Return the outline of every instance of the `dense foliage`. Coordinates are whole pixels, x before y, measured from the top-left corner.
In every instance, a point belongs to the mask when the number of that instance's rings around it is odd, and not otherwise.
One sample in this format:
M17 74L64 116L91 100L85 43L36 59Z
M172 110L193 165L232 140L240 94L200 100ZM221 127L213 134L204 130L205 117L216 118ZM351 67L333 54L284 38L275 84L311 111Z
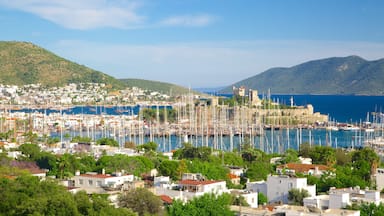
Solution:
M118 201L118 206L128 208L133 210L139 214L139 216L148 215L146 214L157 215L161 210L162 202L160 198L156 196L151 192L144 188L136 188L138 189L133 189L126 192L125 192L119 196Z
M172 96L179 95L183 95L188 94L192 91L187 88L168 83L160 82L156 82L147 80L139 79L123 79L120 81L124 82L127 86L133 87L137 87L142 89L151 91L155 91ZM195 94L196 92L193 91L191 92Z
M288 193L288 200L293 203L291 204L298 205L303 205L303 199L310 196L308 191L304 189L299 189L293 188L295 189L291 189Z
M57 182L50 180L41 181L36 177L26 175L22 175L15 179L0 178L0 209L1 215L64 215L62 216L71 215L126 215L128 216L135 215L131 210L112 207L108 200L100 196L95 195L90 197L84 192L79 192L74 195L66 191L64 187L58 185Z
M124 83L110 76L64 59L42 48L30 43L22 42L0 42L0 53L3 58L0 58L0 83L11 85L21 85L41 83L44 86L60 86L71 83L103 83L107 84L107 88L123 89L126 85Z
M229 194L225 194L218 196L211 194L205 194L199 197L196 197L192 200L186 203L181 202L183 201L177 200L173 201L172 205L167 207L167 211L169 216L194 216L199 215L204 216L212 215L233 216L235 213L230 210L229 206L231 203L231 197Z

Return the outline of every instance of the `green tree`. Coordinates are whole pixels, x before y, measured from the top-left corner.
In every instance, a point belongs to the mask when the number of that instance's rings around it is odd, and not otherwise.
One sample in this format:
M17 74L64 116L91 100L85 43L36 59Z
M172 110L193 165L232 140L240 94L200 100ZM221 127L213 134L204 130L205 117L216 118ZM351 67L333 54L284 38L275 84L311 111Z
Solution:
M172 204L167 207L167 212L169 216L194 216L199 215L203 216L214 215L229 216L233 216L235 213L230 210L229 206L231 203L231 196L228 194L223 194L219 196L212 194L204 194L204 195L197 197L186 203L179 200L174 200Z
M155 215L153 214L158 214L161 210L162 202L160 198L156 196L151 192L144 188L137 188L129 191L125 192L119 196L118 201L118 203L120 207L129 208L136 212L141 216L142 216L149 213L150 214Z
M87 137L75 136L74 138L73 136L71 142L76 143L89 143L93 140L89 137Z
M24 156L22 159L30 161L35 161L40 158L41 154L41 150L39 146L36 144L23 144L19 146L19 150L21 151Z
M37 134L30 131L25 133L24 132L25 142L30 143L37 143L38 137L38 135Z
M161 175L165 176L169 176L170 178L174 180L178 180L179 178L178 170L179 164L179 162L172 160L164 160L162 161L161 162L159 168L158 168Z
M273 168L271 164L268 162L253 162L248 168L246 172L245 171L245 176L252 181L266 180L268 175L273 172Z
M119 144L115 139L111 138L107 138L103 137L105 138L101 138L96 141L96 144L101 145L106 145L110 146L119 147Z
M292 149L287 149L283 155L282 159L282 163L286 164L289 163L295 163L299 162L298 153L296 150Z
M355 174L361 177L367 182L371 183L371 178L372 176L375 172L377 167L380 160L378 155L377 155L373 149L369 148L364 148L360 150L356 150L352 155L352 166L354 169Z
M144 149L145 152L147 152L151 151L156 152L157 148L158 148L158 144L154 142L147 142L147 143L140 145L136 147L139 151L140 150Z
M267 199L266 195L262 194L264 193L259 192L258 195L258 205L263 205L264 203L267 204L268 203L268 199Z
M288 200L292 202L295 205L303 205L303 199L310 196L308 191L304 189L299 189L293 188L295 189L291 189L288 193Z

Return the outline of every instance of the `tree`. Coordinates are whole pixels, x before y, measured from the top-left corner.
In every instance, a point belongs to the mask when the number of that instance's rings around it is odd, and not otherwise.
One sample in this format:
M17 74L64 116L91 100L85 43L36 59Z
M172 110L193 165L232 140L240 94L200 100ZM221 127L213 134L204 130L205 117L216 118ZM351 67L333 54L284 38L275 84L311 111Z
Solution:
M86 137L76 136L72 138L71 142L76 143L89 143L93 140L89 137Z
M287 149L283 155L283 161L281 161L285 164L290 163L294 163L299 162L298 153L296 150L292 149Z
M111 138L107 138L103 137L105 138L101 138L96 141L96 144L101 145L106 145L110 146L119 147L119 144L115 139Z
M161 175L165 176L169 176L171 179L175 180L179 179L178 169L179 165L179 162L172 160L162 160L158 168Z
M158 144L154 142L147 142L147 143L140 145L136 147L139 150L144 149L145 152L147 152L151 151L156 152L157 148L158 148Z
M268 199L267 199L266 195L262 194L264 193L258 192L258 204L260 205L264 205L265 202L265 204L268 203Z
M22 175L14 179L10 180L6 178L0 178L0 215L72 215L118 215L132 216L136 214L128 210L120 208L114 208L108 200L97 195L90 197L84 192L79 192L74 195L67 191L65 187L57 184L54 180L48 179L44 181L41 181L36 177L28 175Z
M19 149L25 157L21 158L30 161L36 161L41 155L41 151L40 147L36 144L23 144L19 146Z
M28 132L24 133L25 141L25 142L30 143L37 143L38 137L38 135L37 134L30 131L31 132Z
M246 171L245 176L251 180L251 181L266 180L268 175L273 171L273 169L272 165L268 162L253 162Z
M361 177L367 182L371 183L371 177L375 172L377 167L380 160L379 156L377 155L373 149L369 148L363 148L363 149L353 152L352 157L352 167L354 168L355 174L360 176Z
M189 216L202 215L200 216L211 215L234 216L234 212L230 210L229 206L231 202L231 196L228 194L223 194L219 196L212 194L206 194L193 198L190 202L184 203L179 200L174 200L172 204L167 207L167 212L169 216Z
M292 188L288 193L288 200L292 202L295 205L303 205L303 199L310 196L308 191L304 189L300 189Z
M249 206L249 205L243 196L239 195L231 194L231 205L241 206L245 206L245 207Z
M118 199L118 204L120 207L129 208L136 212L141 216L142 216L149 213L150 214L157 214L161 211L162 202L160 198L156 196L151 192L144 188L137 188L126 192L120 195Z

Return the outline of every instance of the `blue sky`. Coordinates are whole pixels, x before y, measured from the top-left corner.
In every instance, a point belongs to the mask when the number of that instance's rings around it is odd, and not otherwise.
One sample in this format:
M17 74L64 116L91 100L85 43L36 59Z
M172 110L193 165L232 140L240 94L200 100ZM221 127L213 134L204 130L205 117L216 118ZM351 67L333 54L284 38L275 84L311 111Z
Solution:
M204 0L11 0L0 0L0 40L27 41L34 43L70 60L103 72L118 78L138 78L169 82L189 87L209 87L226 86L274 67L289 67L310 60L338 56L358 55L368 60L384 59L384 1L380 0Z

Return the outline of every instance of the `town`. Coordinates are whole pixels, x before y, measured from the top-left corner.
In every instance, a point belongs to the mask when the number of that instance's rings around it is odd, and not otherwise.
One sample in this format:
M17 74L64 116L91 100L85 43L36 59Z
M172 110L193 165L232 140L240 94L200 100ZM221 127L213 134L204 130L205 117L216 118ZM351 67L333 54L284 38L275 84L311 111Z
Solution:
M205 203L206 214L215 215L360 215L364 215L361 209L383 208L381 193L384 187L384 169L380 168L380 158L374 150L369 147L345 149L298 140L297 148L281 148L277 140L262 144L266 146L256 148L254 144L266 131L277 131L281 128L327 127L328 116L313 112L313 107L285 106L268 99L259 98L257 91L251 90L247 93L243 87L233 89L234 98L225 100L216 97L191 95L174 97L137 88L111 93L104 90L105 84L70 84L61 88L44 89L38 84L21 87L1 85L1 101L0 137L2 172L2 194L11 194L18 181L32 181L25 179L25 172L41 180L35 184L35 188L47 181L57 185L67 193L85 195L99 194L106 197L104 201L117 209L129 209L131 214L178 215L186 209L195 208L200 199L208 199L214 202L222 202L219 209ZM106 105L131 104L146 104L146 108L136 113L132 112L109 115L104 112L90 113L63 114L64 109L78 105L90 105L96 107L101 104ZM57 112L49 114L42 112L24 112L19 110L27 107L40 108L54 107ZM11 201L4 198L0 204L2 212L11 214ZM177 136L178 144L171 144L171 136ZM27 214L38 210L19 209ZM223 137L230 137L228 144L223 141ZM160 105L173 108L159 110ZM232 143L237 136L238 144ZM133 197L142 197L139 201ZM157 143L159 139L166 142Z

